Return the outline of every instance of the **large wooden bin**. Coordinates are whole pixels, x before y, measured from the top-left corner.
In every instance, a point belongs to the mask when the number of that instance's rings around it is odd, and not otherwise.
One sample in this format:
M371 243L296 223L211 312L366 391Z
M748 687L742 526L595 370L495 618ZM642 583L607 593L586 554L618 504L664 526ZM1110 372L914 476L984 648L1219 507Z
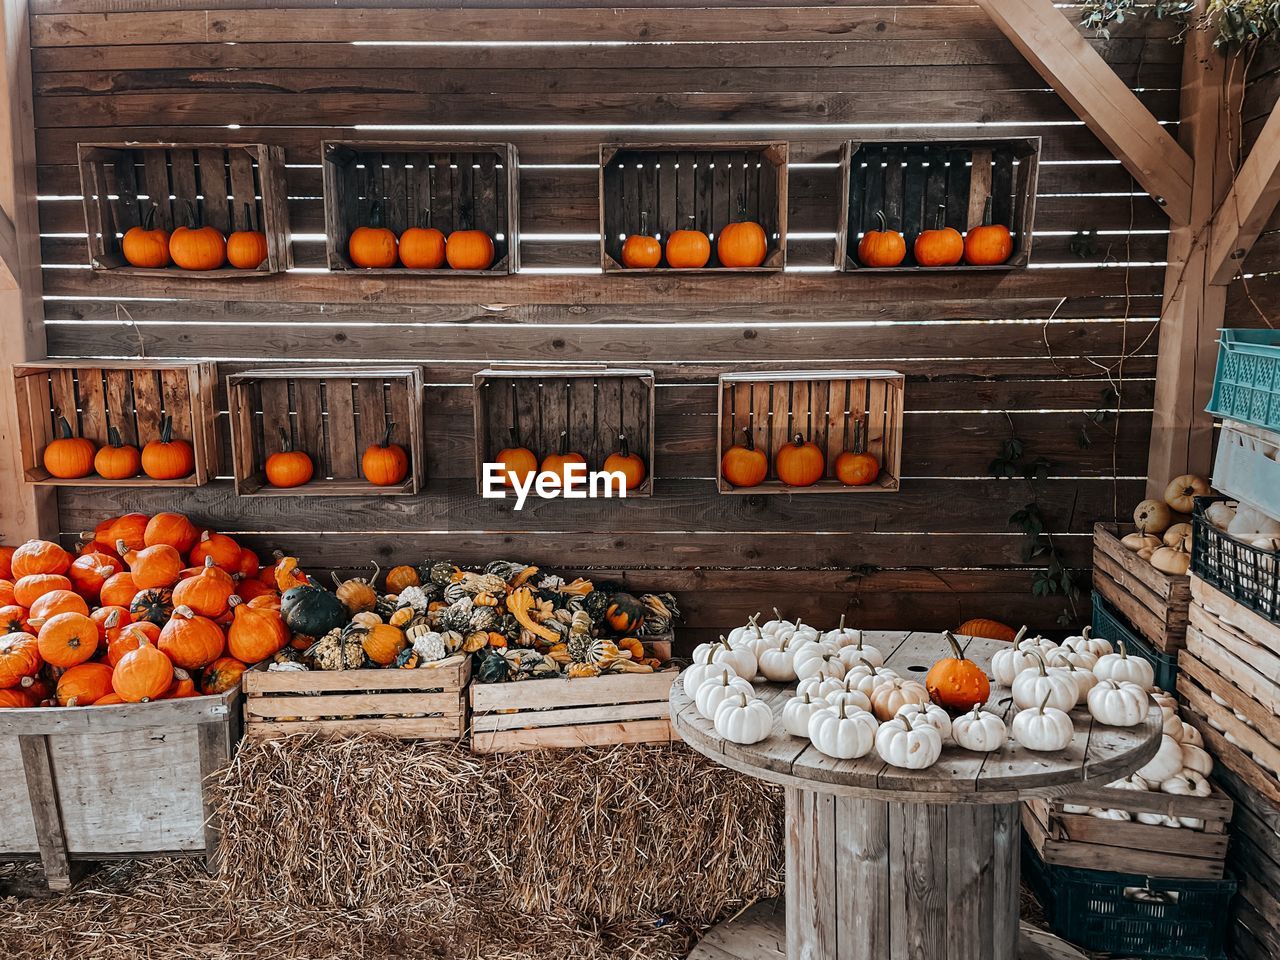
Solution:
M206 780L227 763L241 733L239 688L218 696L204 696L145 704L76 708L29 708L0 710L0 810L4 810L4 829L0 831L0 860L40 858L50 889L65 890L72 885L83 861L202 855L211 866L217 854L218 825L213 816Z
M1134 531L1112 524L1098 523L1094 525L1093 546L1093 586L1143 637L1162 653L1174 655L1185 645L1191 596L1190 579L1187 575L1171 575L1158 570L1122 544L1121 536Z

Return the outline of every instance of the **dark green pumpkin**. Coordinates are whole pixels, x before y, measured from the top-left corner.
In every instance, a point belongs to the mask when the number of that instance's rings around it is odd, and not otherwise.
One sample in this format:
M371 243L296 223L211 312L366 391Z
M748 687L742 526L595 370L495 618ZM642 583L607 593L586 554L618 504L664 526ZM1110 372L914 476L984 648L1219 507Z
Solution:
M648 610L638 599L629 593L619 592L614 595L606 610L605 618L609 628L620 634L632 634L639 630L643 623Z
M150 588L141 591L136 594L130 604L129 610L134 621L147 621L161 627L167 624L174 610L171 591L163 588Z
M308 584L291 588L284 593L281 599L281 615L285 623L293 632L314 637L322 637L332 629L346 625L350 620L350 613L334 593L318 586Z

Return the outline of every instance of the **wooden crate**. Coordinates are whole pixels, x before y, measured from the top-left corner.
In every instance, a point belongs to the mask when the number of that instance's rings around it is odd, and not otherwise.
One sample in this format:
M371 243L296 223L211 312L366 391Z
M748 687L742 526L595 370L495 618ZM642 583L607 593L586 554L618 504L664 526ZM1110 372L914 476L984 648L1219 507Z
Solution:
M754 487L734 487L719 475L717 481L719 493L732 494L880 493L897 491L900 487L904 376L894 371L872 370L721 374L719 380L717 465L730 445L743 442L743 431L750 429L756 448L765 451L771 466L767 480ZM777 480L773 465L776 452L798 433L813 441L826 454L827 474L813 486L801 488L788 486ZM867 448L881 463L881 473L874 483L860 487L846 486L835 477L834 464L839 454L853 444L856 425L860 424Z
M475 461L477 492L483 492L483 464L494 461L499 450L511 445L513 434L540 459L557 451L561 432L567 430L569 447L585 456L589 470L600 470L606 458L619 447L619 434L626 434L630 449L646 462L646 478L638 488L627 492L626 497L651 496L654 483L654 373L646 369L612 369L601 367L536 369L500 368L485 369L474 375Z
M842 191L835 264L842 271L865 269L856 259L859 240L867 230L878 229L877 212L883 212L890 228L900 230L907 240L907 255L901 266L874 270L915 270L974 271L1008 270L1028 265L1031 250L1040 146L1040 137L995 139L932 139L926 142L862 140L844 143L841 153ZM993 266L974 266L963 263L946 267L919 267L913 259L912 245L917 234L934 226L935 211L943 207L943 224L963 233L982 222L986 197L992 197L993 222L1009 226L1014 238L1014 252L1006 263Z
M681 269L681 274L706 271L761 272L782 271L786 258L788 167L788 144L780 142L762 143L602 145L600 149L600 183L601 267L606 272L661 273L671 269L664 265L651 269L625 268L621 261L621 246L627 235L642 232L642 218L647 221L649 232L663 241L676 229L696 228L712 238L712 255L707 267L697 270ZM724 268L719 265L715 251L715 236L728 223L746 218L762 225L769 243L764 264L754 268Z
M117 270L141 276L176 276L242 278L285 272L292 264L283 148L258 144L154 144L94 143L78 145L79 169L91 267L96 271ZM236 229L254 228L265 233L268 256L256 269L238 269L228 265L213 271L187 271L172 265L163 269L130 267L120 249L121 238L129 228L144 224L151 209L155 209L154 225L169 231L187 224L192 209L196 210L200 222L214 227L226 236Z
M422 669L365 669L334 671L268 671L263 664L244 674L245 736L257 739L272 739L295 734L319 734L345 736L372 733L406 739L443 740L460 738L466 731L466 690L470 677L470 656L456 655Z
M241 734L240 689L221 694L144 704L77 708L21 708L0 711L0 809L5 810L5 829L0 834L0 860L40 858L51 890L69 890L87 861L201 855L212 868L217 855L219 828L205 781L228 762Z
M1236 803L1230 830L1232 841L1228 855L1228 867L1238 882L1238 896L1232 901L1233 941L1231 955L1242 960L1271 960L1280 955L1280 805L1270 802L1230 770L1220 766L1215 772L1215 778Z
M1121 536L1134 531L1112 524L1098 523L1094 526L1093 549L1093 586L1144 637L1163 653L1173 654L1185 645L1191 594L1190 577L1169 575L1158 570L1121 543Z
M1280 804L1280 692L1280 627L1252 612L1195 576L1191 578L1192 600L1186 647L1179 654L1178 692L1186 704L1189 718L1201 733L1211 754L1272 803Z
M420 276L499 276L517 272L519 263L518 225L519 217L518 154L510 143L347 142L323 141L322 146L327 257L330 270L353 270L365 274L394 274ZM354 266L348 255L348 243L353 230L368 223L373 202L379 203L383 224L399 236L407 227L432 225L446 234L467 227L483 230L494 240L495 258L491 268L481 271L406 269L400 266L373 270Z
M1103 786L1090 787L1061 798L1027 800L1022 805L1022 819L1026 834L1046 862L1062 866L1183 879L1222 879L1228 845L1227 826L1231 819L1234 802L1215 784L1209 797L1176 796L1157 792L1146 793ZM1139 812L1202 819L1205 824L1203 831L1139 823L1135 818ZM1136 816L1133 821L1118 821L1065 812L1067 803L1127 811Z
M184 363L157 361L113 361L103 365L78 360L52 361L25 362L13 368L24 479L29 483L68 486L171 487L202 485L214 477L218 461L218 442L215 424L216 365L212 363ZM159 437L164 416L173 417L173 436L191 442L196 466L191 475L175 480L155 480L144 475L122 480L107 480L95 475L73 480L53 478L43 466L43 450L56 435L58 417L66 417L74 432L101 446L108 441L108 427L116 426L124 442L140 446Z
M531 680L512 683L472 684L470 695L472 713L471 752L481 754L543 748L566 748L627 743L667 742L678 738L670 726L668 696L677 671L667 670L651 674L620 674L590 678Z
M417 367L350 367L340 368L301 368L258 370L229 376L227 381L236 492L243 496L341 496L406 495L418 493L425 476L421 370ZM410 466L406 479L396 486L374 486L361 473L361 455L368 446L382 441L388 422L395 424L391 439L409 452ZM315 465L315 477L303 486L284 489L268 486L263 468L267 457L281 449L280 430L290 436L293 447L309 453Z

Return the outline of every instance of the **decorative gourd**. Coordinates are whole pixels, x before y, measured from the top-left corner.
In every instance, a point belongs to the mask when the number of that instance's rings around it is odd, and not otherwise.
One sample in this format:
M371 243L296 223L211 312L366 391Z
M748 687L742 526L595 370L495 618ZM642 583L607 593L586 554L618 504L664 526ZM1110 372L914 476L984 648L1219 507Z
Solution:
M1073 647L1064 647L1060 646L1046 657L1046 664L1051 667L1065 667L1069 665L1079 669L1091 671L1097 662L1098 657L1087 650L1078 650Z
M1069 637L1063 641L1060 648L1071 650L1082 653L1089 653L1100 659L1101 657L1113 652L1113 647L1110 641L1102 638L1092 637L1091 626L1085 626L1082 630L1080 635Z
M145 620L163 628L174 612L171 590L157 587L141 590L136 593L129 605L129 611L135 622Z
M846 486L865 486L875 482L879 475L881 467L876 457L865 450L865 433L861 420L853 424L854 440L852 449L843 451L837 456L834 466L834 471L838 480Z
M1195 496L1208 496L1211 492L1210 483L1208 479L1202 476L1189 474L1185 474L1175 478L1169 482L1164 493L1165 502L1175 511L1185 514L1189 514L1193 512Z
M638 599L631 594L624 592L614 593L605 611L605 623L616 633L628 635L640 632L649 609Z
M510 445L499 451L494 461L502 466L502 475L505 486L512 486L512 474L521 485L526 484L531 476L537 473L539 465L536 455L520 443L517 431L514 427L510 430Z
M426 225L415 225L402 232L398 244L398 254L401 264L408 269L439 269L445 265L446 239L441 231L431 226L431 210L420 210L421 221Z
M785 732L792 736L808 738L809 723L810 719L815 713L828 707L825 699L816 698L806 692L799 693L788 701L784 707L781 718Z
M1154 757L1145 765L1137 770L1136 774L1148 783L1157 784L1176 776L1183 768L1181 745L1173 738L1162 734L1160 745Z
M890 668L873 666L869 663L863 662L851 667L845 677L847 687L863 693L869 697L884 684L901 679L897 673ZM926 689L924 697L928 698Z
M995 714L981 710L979 706L975 706L972 711L961 716L952 721L951 736L956 745L964 749L977 752L991 752L1002 748L1007 738L1007 728L1002 718Z
M855 759L867 755L874 747L879 723L866 711L848 706L843 702L826 706L813 712L809 719L807 731L809 739L817 751L827 756L838 759Z
M123 571L110 576L104 583L99 595L100 603L128 608L139 591L137 586L129 572Z
M967 710L986 701L990 694L990 684L985 672L972 661L965 658L956 638L948 631L943 632L951 647L954 656L941 659L932 665L925 678L925 685L933 701L946 708L958 710Z
M398 259L398 243L395 233L383 226L380 202L375 200L369 207L369 224L357 227L352 233L348 242L348 255L352 263L357 267L369 269L377 268L383 269L395 266Z
M977 618L965 621L954 631L959 635L978 637L997 640L1013 642L1017 637L1018 632L1006 625L994 620L983 618Z
M234 268L249 270L259 268L268 259L268 246L265 234L252 228L252 213L250 204L246 203L242 206L244 214L240 229L233 231L226 240L226 259Z
M704 682L700 685L694 698L697 710L705 718L714 720L717 708L727 699L740 694L749 697L754 697L754 689L749 681L726 672Z
M969 229L964 241L964 261L971 265L997 265L1005 263L1013 253L1013 239L1007 226L992 224L992 199L989 195L985 201L982 225Z
M92 659L97 650L99 642L97 626L88 616L74 611L51 616L38 630L38 650L44 661L55 667L69 668Z
M820 480L825 472L825 457L820 448L811 441L806 441L801 433L796 433L791 443L785 444L775 454L774 471L779 480L786 485L796 487L808 487Z
M73 585L75 591L90 601L98 598L104 585L108 579L123 569L123 563L114 557L96 552L79 555L71 565L66 574Z
M964 254L964 239L960 232L944 224L945 212L945 205L939 205L936 209L932 228L921 232L914 241L913 252L917 265L924 267L952 266L959 263Z
M20 578L13 586L13 598L17 604L29 610L42 596L54 591L72 589L72 583L67 577L59 574L33 574Z
M930 724L922 722L916 723L907 715L893 718L882 724L876 732L875 745L879 757L892 766L907 769L924 769L933 765L941 754L942 738L937 728Z
M662 256L662 244L654 237L648 234L648 211L641 211L640 233L628 235L622 244L621 259L623 266L634 269L652 269L660 264Z
M394 422L388 421L382 442L369 445L362 455L361 468L363 476L371 483L378 486L393 486L402 482L407 475L409 467L409 457L403 446L390 442L395 426Z
M163 653L177 666L189 670L202 669L223 654L227 640L220 627L210 619L196 614L188 607L175 607L169 621L162 629L157 647Z
M1027 749L1038 752L1054 752L1064 750L1071 742L1074 736L1074 723L1066 712L1047 705L1049 693L1037 708L1022 709L1014 717L1011 730L1014 739Z
M322 637L332 629L343 626L350 620L350 614L335 594L311 584L291 588L282 595L280 612L286 626L294 632L313 637Z
M869 694L873 713L881 722L891 720L904 705L911 703L924 705L930 702L928 691L919 681L891 678L875 687Z
M127 230L121 240L121 253L129 264L134 267L151 269L164 268L170 264L169 246L170 242L170 235L168 231L154 226L157 206L153 203L149 207L141 225L135 225Z
M1079 668L1069 662L1064 665L1055 665L1055 668L1061 670L1075 682L1078 692L1077 703L1086 703L1089 692L1096 686L1099 680L1092 670Z
M337 597L352 614L373 610L377 604L378 594L373 585L380 570L375 562L371 578L351 578L344 581L339 580L336 573L331 573Z
M895 718L908 717L914 725L918 723L928 723L936 728L945 743L951 737L952 729L952 721L946 710L932 703L924 704L909 702L900 707L895 714Z
M906 246L905 239L899 231L889 229L883 211L877 211L876 217L879 229L866 231L858 244L858 259L864 267L895 267L902 263L906 255Z
M846 614L841 614L837 627L821 633L819 639L835 647L838 651L847 647L852 647L863 643L863 630L845 626Z
M793 656L794 669L798 679L803 680L822 674L842 680L847 671L845 664L831 648L825 644L809 641L797 647Z
M200 225L195 203L187 200L188 224L174 229L169 241L169 254L174 263L182 269L196 271L216 270L222 267L226 259L226 241L222 233L210 225Z
M93 469L101 478L112 480L131 478L137 476L141 468L141 457L139 449L135 446L124 443L117 428L112 424L108 429L108 443L97 450L93 460Z
M1138 684L1145 690L1150 690L1154 685L1154 668L1149 661L1139 656L1129 657L1123 641L1118 641L1118 652L1101 656L1092 670L1102 680L1126 681Z
M235 584L231 576L216 565L211 557L207 557L204 566L197 575L180 580L172 591L173 604L188 606L197 614L211 618L218 618L227 611L229 599L235 590Z
M619 438L619 445L618 450L610 454L606 459L603 465L603 471L621 473L624 478L624 489L629 491L638 488L644 481L646 474L646 466L643 459L637 454L630 451L627 436L623 433Z
M89 707L113 691L112 679L113 671L109 665L95 662L81 664L71 667L59 677L55 695L58 705L66 707Z
M311 457L305 452L294 448L289 434L281 427L279 431L281 449L267 457L264 468L268 485L279 488L291 488L305 484L312 479L314 468Z
M717 709L713 723L716 733L729 742L747 745L762 741L771 734L773 727L773 714L768 704L739 690L738 695L725 699Z
M1034 669L1026 670L1016 675L1011 686L1012 699L1015 705L1022 709L1029 709L1042 702L1065 712L1070 711L1078 704L1079 688L1074 680L1059 668L1047 669L1043 659L1037 656Z
M242 550L235 540L228 536L206 530L201 534L200 538L191 549L189 560L192 565L203 565L207 557L212 557L216 565L225 571L233 575L238 571Z
M120 657L111 674L111 683L116 693L123 701L131 703L149 702L161 698L172 686L174 678L174 663L145 636L138 636L137 646Z
M389 570L385 578L385 586L387 591L398 595L405 589L412 586L420 586L421 580L418 572L414 567L406 565L398 565ZM376 564L374 578L369 582L373 583L376 578Z
M570 464L580 464L585 465L586 461L582 454L568 450L568 431L560 431L558 451L545 457L540 468L543 473L559 476L561 486L565 486L568 479L568 468Z
M85 477L93 472L96 449L92 441L85 438L74 435L66 417L60 416L57 421L58 436L47 444L43 452L42 461L45 469L52 477L60 479L77 479Z
M230 656L218 658L203 671L200 687L201 691L204 695L220 695L235 687L239 684L244 673L248 668L246 664Z
M166 544L159 544L139 550L128 550L122 540L116 547L129 566L134 582L142 590L158 587L170 587L178 582L183 566L182 558L177 550Z
M1024 645L1026 627L1022 627L1018 632L1011 647L997 651L992 658L992 676L998 684L1008 687L1012 685L1015 677L1026 670L1034 669L1042 658L1037 650Z
M473 271L486 270L492 266L496 253L493 239L484 231L476 229L462 229L451 232L447 239L445 252L447 262L452 269ZM463 221L465 227L469 218L464 210Z
M149 478L160 480L170 480L179 479L189 476L195 469L193 448L188 441L173 437L173 424L172 417L166 415L162 421L160 437L145 443L141 453L141 462L143 471Z
M1136 684L1111 680L1100 680L1087 695L1087 706L1089 714L1101 724L1120 727L1131 727L1141 724L1146 718L1149 706L1149 698L1145 689Z
M163 512L155 515L148 521L144 533L144 545L149 547L165 543L184 555L194 546L199 536L199 530L184 514L172 512Z
M744 443L731 446L724 453L721 460L721 476L731 485L737 487L749 487L758 485L767 477L769 469L768 458L764 452L755 448L752 433L749 428L743 428Z
M12 632L0 637L0 689L16 688L24 678L35 676L43 664L43 658L40 653L37 638L26 632Z
M55 590L43 595L33 603L28 613L29 624L37 630L51 617L62 613L73 612L85 615L89 615L89 606L82 596L70 590Z
M665 252L668 266L677 269L699 269L705 267L710 260L711 252L710 240L706 234L694 228L695 216L688 215L688 227L673 231L669 236L666 243Z
M759 223L748 220L744 201L741 194L738 198L736 220L724 226L717 235L716 252L720 266L728 268L755 268L763 264L767 254L768 240L765 230Z
M366 656L374 663L384 667L393 664L401 652L408 648L409 643L403 631L389 624L379 624L363 629L361 633L361 643Z

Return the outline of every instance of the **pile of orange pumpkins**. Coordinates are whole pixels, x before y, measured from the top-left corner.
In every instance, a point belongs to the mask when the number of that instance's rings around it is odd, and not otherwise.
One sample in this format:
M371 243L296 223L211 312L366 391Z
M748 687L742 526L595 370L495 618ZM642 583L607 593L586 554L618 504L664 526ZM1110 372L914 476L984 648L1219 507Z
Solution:
M359 226L352 232L348 242L348 256L356 267L368 269L385 269L399 266L409 269L450 269L464 271L486 270L494 263L495 246L492 238L482 230L466 228L452 231L447 237L442 231L431 226L429 216L424 224L407 228L399 236L383 224L380 205L376 201L371 206L367 224Z
M640 231L625 238L621 251L621 261L628 269L650 269L659 267L665 257L667 266L674 269L700 269L706 267L711 257L711 241L707 234L694 228L692 215L688 216L689 226L669 233L664 246L657 237L649 235L647 215L642 213ZM755 268L764 264L768 249L768 239L765 229L758 223L747 219L745 211L740 209L738 219L725 225L716 237L716 254L719 265L724 268Z
M291 634L281 618L277 570L228 536L198 527L180 513L161 513L151 516L134 513L108 519L85 537L76 554L45 540L32 540L16 547L0 547L0 707L87 707L222 694L236 685L248 666L274 656L291 642ZM297 578L291 566L285 575Z
M916 266L930 268L953 266L962 262L971 266L996 266L1006 263L1013 254L1013 238L1008 226L993 223L992 199L989 195L985 200L983 222L972 227L964 234L942 222L946 207L940 206L936 212L933 226L918 233L911 245ZM877 211L876 216L878 228L864 233L857 247L859 261L864 267L889 268L900 266L906 258L907 249L906 238L900 231L890 228L883 211Z
M58 418L58 435L47 444L42 454L44 467L52 477L62 479L80 479L94 474L106 480L131 479L142 473L154 480L177 480L188 476L195 470L194 453L191 443L184 439L173 437L172 418L166 416L162 422L159 436L150 440L141 448L123 442L115 425L109 428L107 443L98 448L91 439L75 435L67 419L63 416Z
M156 207L149 209L143 224L129 228L122 238L121 252L127 262L133 267L157 269L175 265L183 270L198 271L218 270L228 264L234 268L248 270L257 269L269 257L265 233L250 228L251 217L246 204L243 227L225 236L215 227L197 222L194 204L187 202L188 220L187 225L177 227L172 233L154 224Z
M827 475L827 457L817 444L798 432L790 442L783 444L775 453L772 466L774 475L785 486L801 488L813 486ZM743 428L744 441L728 448L722 456L720 469L722 478L734 487L753 487L765 482L770 472L770 462L766 453L756 447L751 429ZM861 425L856 425L852 448L841 451L831 463L831 473L843 486L856 487L870 485L880 477L881 465L875 455L865 450Z

